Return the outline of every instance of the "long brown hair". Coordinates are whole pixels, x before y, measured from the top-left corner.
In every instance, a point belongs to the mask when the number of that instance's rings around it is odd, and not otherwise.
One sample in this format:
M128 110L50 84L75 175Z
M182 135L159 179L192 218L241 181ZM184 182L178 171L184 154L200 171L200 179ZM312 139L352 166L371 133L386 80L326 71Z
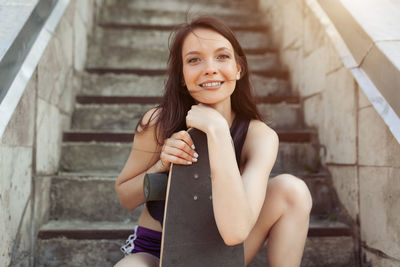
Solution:
M165 87L164 95L161 102L158 106L148 122L144 124L141 118L136 130L140 127L143 130L149 127L151 121L155 119L156 135L157 141L160 145L175 132L186 129L186 116L192 105L196 104L194 99L192 98L183 82L183 68L182 49L183 43L187 35L198 28L203 28L212 30L222 35L231 43L235 53L235 57L241 68L241 78L236 83L235 89L231 96L231 106L237 117L244 119L255 119L262 120L261 116L255 103L249 79L249 74L247 60L243 50L231 29L223 22L215 18L202 16L189 23L185 23L178 25L172 33L170 37L171 42L167 73L168 77Z

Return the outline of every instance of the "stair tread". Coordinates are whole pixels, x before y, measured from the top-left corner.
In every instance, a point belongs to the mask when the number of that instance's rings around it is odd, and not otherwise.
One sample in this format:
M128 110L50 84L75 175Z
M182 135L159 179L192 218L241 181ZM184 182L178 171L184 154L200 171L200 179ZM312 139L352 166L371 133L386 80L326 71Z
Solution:
M75 134L82 133L101 134L133 134L132 131L126 130L99 130L81 129L70 129L63 132L66 133L70 133L72 134L77 133ZM311 128L305 128L303 129L286 129L288 130L282 129L277 129L276 132L279 133L305 133L316 134L315 130Z
M164 84L167 79L167 75L156 75L156 76L128 74L115 74L111 73L107 74L95 74L84 72L82 87L80 91L80 95L85 96L132 96L155 97L161 97L163 93ZM264 77L256 75L252 75L250 78L254 89L254 94L260 96L265 96L272 95L276 96L280 95L292 95L288 80L279 79L272 77Z
M78 104L156 104L161 102L162 98L161 96L140 96L118 95L77 95L76 99ZM300 100L299 96L295 95L268 95L266 96L255 96L255 101L258 103L278 103L283 102L299 104Z
M52 220L41 226L39 233L39 238L45 239L59 237L63 236L68 238L81 239L90 239L94 238L98 239L107 238L113 238L112 234L115 234L115 238L124 238L132 232L134 225L132 222L127 223L123 222L96 221L68 220L62 220L60 221ZM347 236L351 235L350 227L344 223L339 221L331 221L324 219L320 219L312 216L310 220L309 229L309 236Z
M113 74L111 73L118 74L126 74L151 75L156 76L160 75L164 75L168 72L166 68L156 68L152 69L146 68L127 68L115 67L93 66L89 66L85 68L86 72L93 74ZM288 75L288 70L277 69L275 70L250 70L249 72L253 75L257 75L265 77L275 78L287 80L289 76Z
M81 129L76 129L72 130L64 131L63 138L63 142L89 142L93 141L98 142L132 142L134 135L133 131L123 130L108 130L110 131L103 130L95 131L97 130ZM279 137L280 142L311 142L312 136L316 134L314 130L308 129L294 129L292 130L278 130L276 131Z
M108 172L107 173L101 172L95 172L91 171L93 172L60 172L56 175L51 176L51 178L58 179L81 179L94 180L98 179L105 180L110 180L115 181L116 177L118 177L119 173L114 171ZM312 173L298 172L294 172L293 175L303 179L325 179L329 177L329 173L325 170L321 170L320 172ZM278 175L279 175L279 173L275 173L271 172L269 177L274 177Z

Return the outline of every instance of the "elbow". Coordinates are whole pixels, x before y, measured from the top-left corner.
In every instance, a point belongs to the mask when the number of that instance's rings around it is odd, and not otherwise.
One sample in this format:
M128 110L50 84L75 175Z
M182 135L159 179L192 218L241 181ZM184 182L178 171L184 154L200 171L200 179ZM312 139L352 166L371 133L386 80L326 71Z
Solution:
M134 210L136 208L132 202L127 200L124 196L124 195L120 187L122 186L116 183L115 186L115 190L119 199L119 202L122 207L130 211Z
M242 231L240 233L225 235L226 236L222 236L224 243L228 246L233 246L238 245L245 242L250 232Z
M135 209L136 207L133 205L129 203L128 203L121 198L120 197L119 202L121 206L129 211L131 211Z
M221 232L220 230L220 233L224 242L227 246L234 246L245 242L245 241L248 237L255 224L255 220L254 223L251 219L247 221L242 221L241 223L237 222L236 227L232 228L229 230L225 228L225 232Z

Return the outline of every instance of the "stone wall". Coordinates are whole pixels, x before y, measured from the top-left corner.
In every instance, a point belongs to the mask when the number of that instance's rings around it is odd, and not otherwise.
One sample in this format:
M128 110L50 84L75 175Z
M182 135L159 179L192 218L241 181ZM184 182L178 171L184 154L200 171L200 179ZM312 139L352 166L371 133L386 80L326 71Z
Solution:
M365 266L400 266L400 218L398 214L400 210L400 145L367 98L353 76L351 71L343 65L347 59L340 56L340 43L329 20L316 0L260 0L259 4L264 11L266 20L270 26L270 32L276 46L280 51L281 60L290 73L292 89L301 96L306 125L317 130L320 142L327 150L322 156L323 163L331 173L334 185L340 200L355 224L357 233L360 237L361 263Z
M60 158L62 134L63 130L68 129L74 105L74 100L77 90L80 86L80 74L85 64L87 35L92 32L94 9L96 5L95 0L85 1L70 0L68 5L34 72L6 129L0 140L0 241L0 266L33 266L33 261L37 231L41 224L46 219L48 207L48 183L46 176L57 172Z

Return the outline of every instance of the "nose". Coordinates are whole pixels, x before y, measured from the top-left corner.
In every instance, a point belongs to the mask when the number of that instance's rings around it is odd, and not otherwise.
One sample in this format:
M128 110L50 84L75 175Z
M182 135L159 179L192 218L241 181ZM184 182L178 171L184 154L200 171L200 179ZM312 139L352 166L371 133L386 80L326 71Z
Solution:
M206 76L210 75L214 75L217 74L218 70L216 65L215 62L211 59L209 60L207 60L205 66L205 74Z

